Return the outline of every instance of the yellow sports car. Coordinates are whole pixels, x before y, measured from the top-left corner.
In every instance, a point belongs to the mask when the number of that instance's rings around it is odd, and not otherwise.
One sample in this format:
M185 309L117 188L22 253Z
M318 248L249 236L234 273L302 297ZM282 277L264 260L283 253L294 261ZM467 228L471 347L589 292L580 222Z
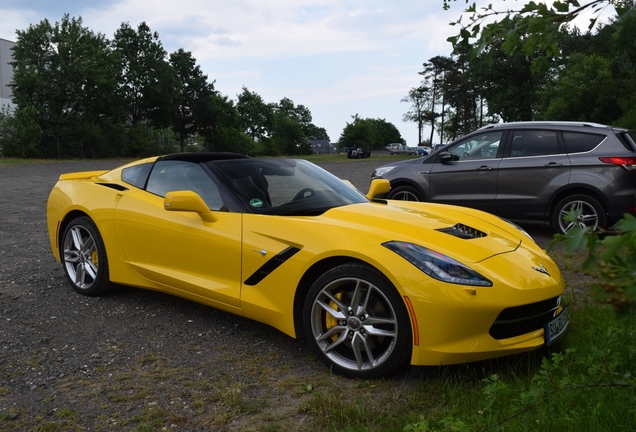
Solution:
M228 153L185 153L145 159L108 171L81 172L62 175L50 194L46 209L52 253L61 262L72 287L82 295L104 295L115 283L166 292L268 324L293 337L305 337L317 356L334 371L348 377L370 378L388 374L409 360L412 365L440 365L476 361L530 350L549 344L563 335L568 325L567 308L560 302L565 283L555 263L522 230L495 216L472 209L437 204L374 199L390 190L387 180L374 180L366 197L350 184L307 161L292 159L261 159Z

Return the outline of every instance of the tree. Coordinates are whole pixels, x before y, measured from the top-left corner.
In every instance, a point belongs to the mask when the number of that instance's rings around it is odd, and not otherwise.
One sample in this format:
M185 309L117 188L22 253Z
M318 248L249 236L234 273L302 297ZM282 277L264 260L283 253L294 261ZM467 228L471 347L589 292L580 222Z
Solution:
M312 140L325 140L330 141L330 138L325 128L319 127L315 125L313 123L307 126L307 137Z
M558 0L550 3L530 1L519 9L504 11L495 9L492 4L478 9L475 2L463 11L470 16L466 25L460 21L463 17L450 24L459 26L460 30L458 34L448 39L454 47L470 45L470 39L477 39L471 51L474 58L493 40L503 40L501 47L507 55L519 51L532 60L532 71L547 71L549 67L548 58L561 55L557 41L558 30L564 25L569 23L584 11L592 10L594 15L588 27L590 31L595 27L600 12L607 6L614 7L622 22L632 21L636 19L636 11L633 0L591 0L581 5L578 0ZM450 9L451 0L443 0L443 9ZM504 16L501 20L490 21L497 16ZM620 34L620 26L616 29Z
M30 108L28 116L32 117L42 131L42 137L37 147L38 156L71 156L90 157L100 155L111 155L113 151L108 144L108 131L121 120L121 112L115 96L117 86L115 61L108 48L109 42L102 34L96 34L82 26L82 20L65 15L60 23L51 24L45 19L37 25L32 25L25 31L19 31L13 54L14 73L12 86L14 102L20 111Z
M178 80L175 96L176 107L173 125L173 129L179 139L181 151L185 151L185 145L188 138L193 136L201 130L214 124L213 112L215 112L213 106L216 94L213 83L209 83L192 55L192 53L180 49L170 55L170 63L176 73Z
M407 95L400 102L408 102L410 105L410 109L403 116L403 122L416 122L418 129L418 145L422 143L422 132L425 125L433 123L434 122L429 122L433 112L431 109L432 93L430 88L424 86L420 86L411 89Z
M128 119L132 125L142 122L149 122L157 127L164 127L170 124L174 107L172 96L176 84L174 76L167 64L166 59L167 53L163 48L157 32L152 32L146 22L141 22L136 30L127 23L122 23L120 28L115 32L112 47L117 56L120 69L118 75L120 87L120 93L128 112Z
M505 122L518 121L528 121L534 119L534 109L538 102L539 92L545 83L545 73L532 73L530 64L523 53L519 51L506 55L501 47L501 40L486 47L482 53L470 63L475 82L479 83L481 96L487 101L488 115L498 115Z
M240 125L242 130L255 141L262 141L270 135L273 112L272 106L265 103L260 95L249 91L245 86L242 93L238 95L238 99L236 107L240 120Z
M38 147L42 135L42 131L35 118L37 112L33 106L27 106L23 108L19 108L12 113L5 110L0 111L0 153L5 157L28 158L33 158L39 156Z
M384 119L375 118L377 119L366 119L373 127L376 132L379 141L376 145L384 146L390 143L401 143L406 144L406 141L402 138L400 133L396 126L389 122Z
M482 120L478 106L480 105L478 88L473 75L471 67L472 64L466 48L452 56L452 68L445 73L444 90L445 103L449 106L449 117L450 121L445 126L443 132L447 134L450 140L466 134L481 126Z
M273 114L272 119L272 146L277 152L288 155L307 154L311 153L309 142L309 133L316 128L311 122L312 118L311 112L304 105L295 105L291 99L287 98L283 98L280 102L272 107Z
M208 112L210 117L213 121L208 123L200 132L205 139L205 146L208 151L213 151L236 152L251 155L258 155L261 153L257 144L248 136L241 131L240 126L240 118L232 100L225 96L215 93L209 100Z
M405 143L397 128L392 124L383 119L362 119L357 114L353 117L353 122L347 123L339 139L338 144L340 148L347 147L359 147L363 148L384 146L389 143Z
M622 111L616 103L622 92L620 84L612 74L610 61L596 55L586 55L575 53L571 57L555 84L547 86L543 93L546 104L540 117L549 120L560 120L589 121L610 124L620 117Z

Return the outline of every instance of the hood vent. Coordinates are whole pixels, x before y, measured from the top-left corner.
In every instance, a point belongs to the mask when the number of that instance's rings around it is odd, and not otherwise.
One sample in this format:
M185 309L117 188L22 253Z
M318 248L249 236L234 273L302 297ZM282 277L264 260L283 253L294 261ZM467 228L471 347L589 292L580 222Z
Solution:
M451 227L439 229L437 231L441 232L463 239L470 239L486 237L487 234L483 232L465 225L459 223Z

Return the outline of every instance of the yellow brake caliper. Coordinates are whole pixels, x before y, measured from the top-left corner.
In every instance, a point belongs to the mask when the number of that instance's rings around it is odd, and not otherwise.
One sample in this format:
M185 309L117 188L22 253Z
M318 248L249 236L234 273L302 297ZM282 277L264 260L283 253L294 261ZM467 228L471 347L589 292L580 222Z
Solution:
M98 266L98 254L96 248L92 251L91 256L91 260L97 268Z
M326 314L326 321L325 323L328 331L332 328L338 325L338 320L330 314ZM331 301L330 300L329 306L333 308L334 310L338 310L338 306L335 302ZM340 301L342 300L342 293L339 293L334 296ZM339 337L339 334L334 334L331 338L333 342L334 341ZM346 311L342 311L343 313Z

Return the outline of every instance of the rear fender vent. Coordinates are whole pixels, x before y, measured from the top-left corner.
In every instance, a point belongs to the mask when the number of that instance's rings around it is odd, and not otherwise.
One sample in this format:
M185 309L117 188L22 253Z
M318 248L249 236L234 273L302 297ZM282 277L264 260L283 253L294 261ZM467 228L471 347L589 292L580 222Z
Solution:
M119 191L125 191L130 190L124 186L118 184L112 183L96 183L102 186L108 187Z
M470 239L486 237L488 235L483 232L465 225L459 223L451 227L439 229L437 231L441 232L463 239Z

